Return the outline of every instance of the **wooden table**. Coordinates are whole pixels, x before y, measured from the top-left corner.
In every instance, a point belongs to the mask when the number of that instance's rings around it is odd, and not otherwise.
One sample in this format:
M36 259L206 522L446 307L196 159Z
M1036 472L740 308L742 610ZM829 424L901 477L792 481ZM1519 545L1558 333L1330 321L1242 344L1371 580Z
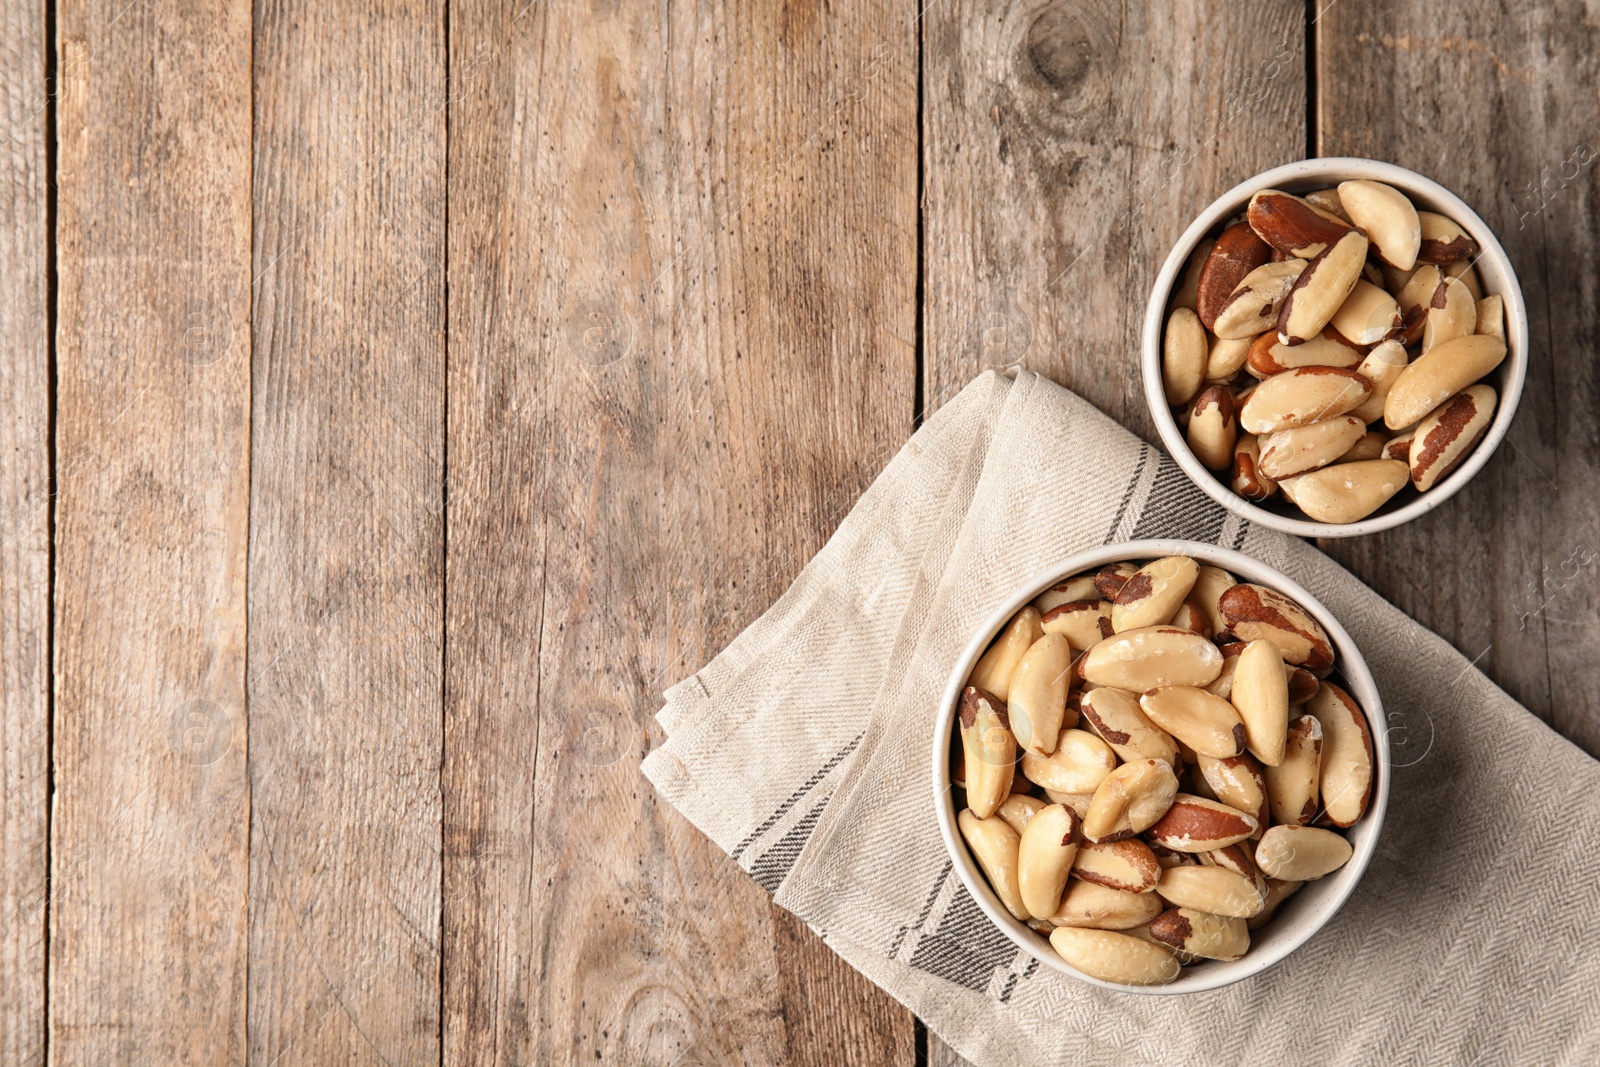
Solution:
M0 651L0 1062L78 1064L953 1063L949 1050L849 968L656 797L638 774L662 688L700 666L777 596L924 415L987 366L1024 364L1067 384L1151 439L1135 368L1136 328L1153 271L1191 215L1238 179L1309 153L1389 158L1454 187L1501 233L1529 300L1534 359L1518 422L1486 470L1448 506L1398 531L1325 547L1578 744L1600 753L1596 373L1600 23L1585 4L1345 0L1192 6L1095 0L815 4L397 0L382 6L154 0L0 0Z

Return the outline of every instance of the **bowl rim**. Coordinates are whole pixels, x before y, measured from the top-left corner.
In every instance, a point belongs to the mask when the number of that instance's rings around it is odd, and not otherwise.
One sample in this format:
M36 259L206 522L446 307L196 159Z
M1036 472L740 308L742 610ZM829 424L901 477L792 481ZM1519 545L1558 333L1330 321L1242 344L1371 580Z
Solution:
M1323 929L1353 893L1377 849L1386 814L1392 769L1388 730L1379 690L1355 641L1329 610L1300 584L1273 567L1237 551L1212 544L1179 539L1145 539L1104 545L1067 556L1018 585L994 610L965 647L949 676L936 721L931 762L933 797L942 840L957 875L986 917L1016 945L1056 973L1108 990L1144 995L1178 995L1210 991L1259 975L1296 951ZM1373 749L1376 785L1363 818L1352 829L1361 829L1350 860L1329 878L1340 880L1317 914L1304 916L1300 929L1265 950L1249 952L1237 962L1208 961L1198 970L1188 970L1167 985L1133 986L1099 980L1071 967L1035 931L1013 918L994 894L959 835L950 779L950 746L959 699L973 665L1007 621L1026 604L1063 577L1124 560L1157 558L1170 555L1189 555L1201 563L1220 567L1244 581L1264 585L1294 599L1323 626L1335 648L1337 669L1365 715Z
M1491 228L1460 197L1436 181L1396 164L1360 157L1339 156L1311 158L1275 167L1252 176L1216 198L1197 216L1175 243L1152 286L1141 332L1141 367L1146 400L1163 444L1193 483L1219 504L1245 519L1278 531L1306 537L1356 537L1390 529L1429 513L1454 495L1482 469L1505 438L1519 406L1527 375L1528 324L1526 307L1516 270ZM1354 178L1380 181L1433 202L1427 209L1449 215L1479 243L1480 253L1474 264L1488 259L1509 284L1494 290L1504 301L1507 352L1495 418L1482 439L1466 459L1426 493L1396 509L1343 525L1299 519L1262 508L1238 495L1195 457L1167 404L1161 378L1162 336L1170 294L1192 251L1206 234L1245 205L1252 194L1263 189L1322 180L1329 184Z

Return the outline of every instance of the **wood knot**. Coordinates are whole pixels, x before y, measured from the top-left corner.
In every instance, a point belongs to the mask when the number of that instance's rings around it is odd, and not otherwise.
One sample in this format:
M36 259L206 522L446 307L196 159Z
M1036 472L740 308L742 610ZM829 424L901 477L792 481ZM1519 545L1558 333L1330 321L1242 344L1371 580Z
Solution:
M1058 93L1072 93L1087 77L1098 47L1093 32L1075 12L1058 7L1049 7L1038 16L1028 30L1025 42L1026 58L1034 73Z

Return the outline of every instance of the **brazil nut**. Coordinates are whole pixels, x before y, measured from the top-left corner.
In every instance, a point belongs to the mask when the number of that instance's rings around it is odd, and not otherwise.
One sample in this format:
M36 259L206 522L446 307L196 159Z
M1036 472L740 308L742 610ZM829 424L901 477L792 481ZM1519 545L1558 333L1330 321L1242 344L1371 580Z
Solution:
M1175 739L1191 747L1198 755L1222 758L1238 754L1244 747L1246 732L1235 708L1230 702L1194 686L1173 685L1151 688L1140 696L1140 706L1148 719Z
M1288 724L1284 756L1279 764L1265 766L1265 774L1271 817L1274 824L1308 825L1318 813L1323 732L1317 717L1307 714L1297 717Z
M1284 661L1314 672L1327 669L1333 663L1333 649L1325 631L1308 613L1291 599L1263 586L1242 582L1224 593L1218 603L1232 634L1246 642L1264 638L1277 647Z
M1052 916L1059 907L1081 839L1081 820L1072 810L1061 805L1050 805L1042 808L1031 817L1019 838L1018 885L1020 898L1028 913L1037 917Z
M1222 655L1212 642L1189 630L1168 626L1152 626L1116 634L1099 642L1089 650L1080 664L1084 681L1134 692L1142 692L1164 685L1202 686L1214 680L1221 670Z
M1166 947L1119 932L1062 926L1049 935L1051 946L1066 963L1085 974L1103 981L1127 985L1151 985L1172 982L1182 970L1177 959Z
M1009 727L1005 705L992 694L975 686L968 686L963 693L959 716L963 753L968 805L979 818L989 818L1010 793L1016 760L1016 744Z

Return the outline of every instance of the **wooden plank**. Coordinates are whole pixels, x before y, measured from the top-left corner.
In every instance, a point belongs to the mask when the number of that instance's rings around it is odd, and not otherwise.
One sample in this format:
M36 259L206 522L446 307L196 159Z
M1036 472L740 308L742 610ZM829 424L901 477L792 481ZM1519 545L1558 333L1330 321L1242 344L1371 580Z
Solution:
M413 0L370 11L359 6L274 3L256 9L255 359L249 675L252 763L250 1053L262 1067L336 1063L435 1064L439 1061L443 579L445 19L442 3Z
M637 763L661 739L653 718L663 688L699 667L772 602L904 439L913 413L916 195L916 31L902 5L553 5L507 6L473 0L451 10L452 68L458 75L451 116L450 531L447 696L445 927L446 1063L912 1063L911 1016L846 967L652 792Z
M1519 413L1506 442L1470 485L1430 515L1379 536L1327 543L1323 547L1418 621L1444 636L1510 693L1590 752L1600 754L1600 679L1590 667L1600 632L1600 504L1593 493L1600 469L1593 413L1600 400L1600 370L1588 355L1598 326L1593 267L1600 249L1595 162L1600 156L1593 87L1600 74L1600 29L1581 3L1565 2L1534 9L1487 0L1447 6L1413 0L1389 5L1332 5L1318 25L1318 129L1321 152L1392 160L1436 179L1462 196L1499 235L1519 275L1530 317L1532 362Z
M956 1052L933 1032L926 1030L924 1034L927 1044L925 1061L928 1067L971 1067L970 1062Z
M924 18L925 395L930 411L988 366L1023 365L1067 385L1130 428L1155 441L1138 374L1138 335L1149 287L1179 233L1216 195L1262 169L1302 157L1304 146L1304 5L1287 1L1248 6L1121 4L1103 0L1046 5L947 0L930 6Z
M49 1059L60 1063L240 1063L244 1060L248 836L244 662L250 414L250 9L248 3L88 5L73 0L59 5L57 438L52 885L50 918Z
M49 116L45 74L48 51L41 5L0 0L0 1062L30 1067L44 1062L45 921L48 865L49 785L50 547L49 454L51 418L47 273L46 125Z
M987 367L1023 365L1066 385L1148 440L1156 440L1138 376L1139 331L1149 287L1177 236L1216 195L1262 169L1302 157L1305 141L1304 4L1288 2L1245 6L1084 3L1040 4L947 0L929 7L923 21L924 241L924 403L931 412ZM928 1064L964 1063L934 1033L927 1034Z

